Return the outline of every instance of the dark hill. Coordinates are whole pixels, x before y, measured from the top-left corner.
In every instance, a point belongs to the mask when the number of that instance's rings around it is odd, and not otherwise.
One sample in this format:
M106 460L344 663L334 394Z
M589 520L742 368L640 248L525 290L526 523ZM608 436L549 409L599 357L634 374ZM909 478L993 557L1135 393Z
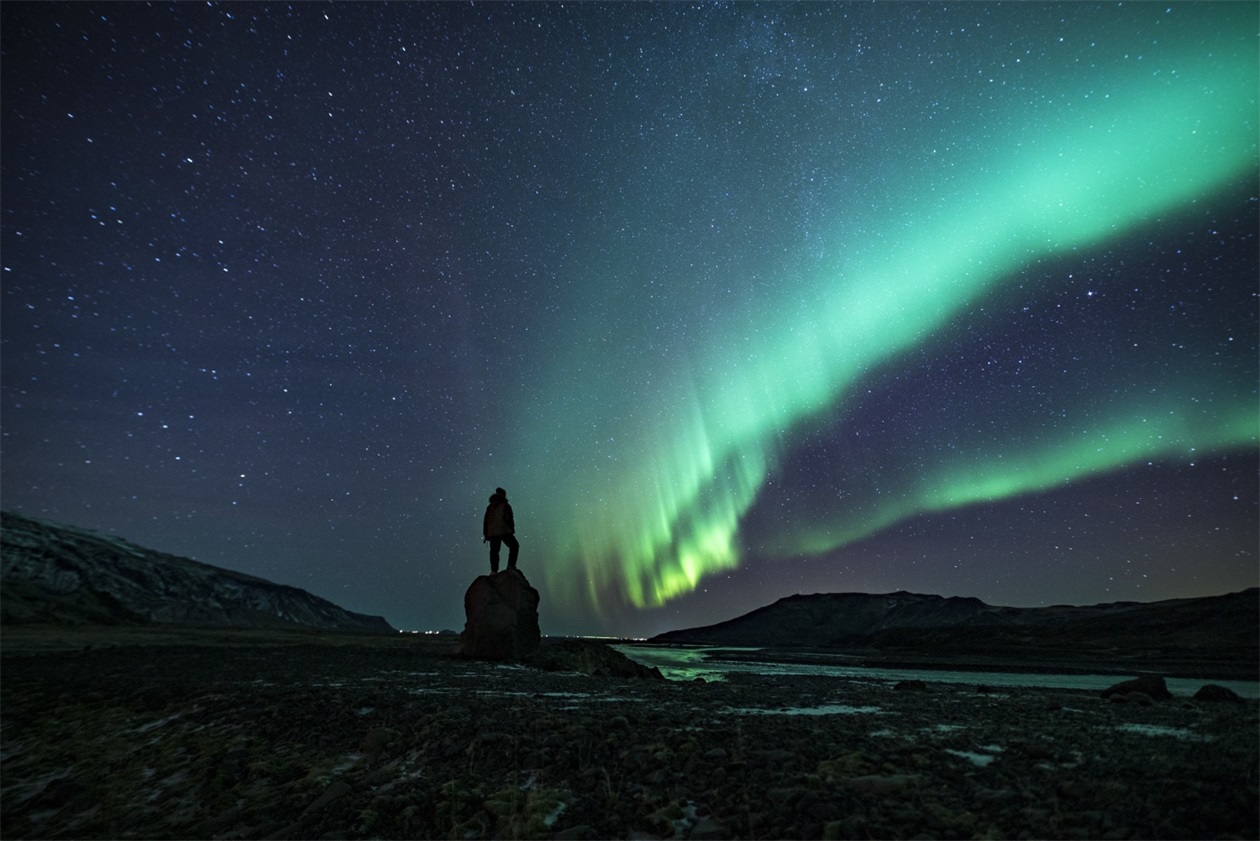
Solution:
M1006 621L1003 614L1014 609L992 607L975 598L953 598L897 592L883 595L855 593L800 595L788 597L739 617L712 626L668 632L653 638L652 642L719 644L737 646L809 647L847 645L870 640L872 635L892 629L931 629L963 625L990 626Z
M899 592L884 594L843 593L790 596L734 619L710 626L667 632L649 640L655 643L784 648L837 648L920 653L927 655L983 655L1021 659L1030 656L1109 658L1168 662L1173 660L1248 664L1254 670L1260 660L1260 590L1253 588L1228 595L1144 603L1126 602L1099 605L1025 608L991 606L975 598L955 598Z
M137 546L119 538L47 522L9 512L0 512L0 619L5 624L40 623L67 624L144 625L148 624L251 628L303 627L347 631L394 632L384 618L354 613L300 589Z

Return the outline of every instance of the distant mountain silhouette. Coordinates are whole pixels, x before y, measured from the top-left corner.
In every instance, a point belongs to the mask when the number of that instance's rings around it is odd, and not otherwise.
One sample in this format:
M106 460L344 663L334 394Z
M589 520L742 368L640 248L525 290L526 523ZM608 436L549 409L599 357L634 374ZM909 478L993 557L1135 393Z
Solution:
M0 512L0 620L5 624L46 623L60 624L165 625L265 628L303 627L349 631L394 632L384 618L354 613L300 589L137 546L122 539L7 512Z
M1200 659L1256 663L1260 658L1260 590L1254 588L1228 595L1144 603L1126 602L1088 606L1056 606L1040 608L993 607L977 599L915 594L902 591L886 594L843 593L790 596L734 619L710 626L667 632L649 640L654 643L790 648L838 648L910 651L934 654L982 654L1011 657L1033 653L1066 656L1082 655L1156 659Z

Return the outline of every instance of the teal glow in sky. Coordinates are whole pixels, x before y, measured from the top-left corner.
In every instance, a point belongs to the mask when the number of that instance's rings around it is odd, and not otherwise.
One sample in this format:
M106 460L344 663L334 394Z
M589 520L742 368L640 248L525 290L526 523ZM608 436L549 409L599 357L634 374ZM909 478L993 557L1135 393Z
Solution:
M908 590L1022 605L1207 596L1260 585L1257 99L1259 11L1254 3L276 4L3 4L0 466L4 507L295 586L407 629L460 629L467 584L489 568L479 526L489 493L504 486L516 511L521 567L541 591L543 632L640 635L721 621L796 592Z
M578 347L579 357L556 367L540 402L558 409L525 417L515 447L554 482L540 511L549 586L565 591L582 582L595 609L610 598L656 607L741 564L743 519L803 425L823 416L842 419L864 388L879 388L883 366L922 344L968 327L969 312L1006 287L1035 285L1023 271L1058 256L1098 250L1255 179L1257 57L1253 39L1238 38L1239 10L1190 14L1155 44L1146 33L1111 33L1091 47L1092 72L1087 78L1045 56L1031 58L1019 92L1000 89L998 79L937 80L940 100L962 113L957 141L946 131L904 125L898 149L880 149L879 138L846 138L856 127L840 113L832 114L832 137L803 153L810 172L848 180L854 150L864 143L862 173L817 213L818 240L837 265L810 259L805 245L776 246L747 259L739 240L753 231L731 230L735 258L718 246L690 251L690 263L663 276L652 260L634 259L633 241L607 255L616 277L588 279L595 296L579 296L579 334L559 343ZM999 404L968 407L1004 428L967 456L928 450L914 476L897 476L859 516L842 504L784 529L763 551L814 554L841 546L915 515L1043 491L1082 478L1148 461L1255 449L1258 424L1256 396L1243 377L1216 383L1168 382L1156 371L1147 396L1073 396L1066 411L1031 434ZM731 196L695 195L671 176L669 144L691 145L666 139L660 160L642 170L644 189L687 210L678 237L702 239L726 204L759 201L746 177ZM691 314L712 298L714 315L687 319L658 339L664 325L635 321L632 332L618 329L626 305L652 307L656 299ZM728 123L681 117L697 144L720 144ZM774 144L738 152L752 172L783 152ZM931 72L911 54L892 82ZM1087 294L1123 294L1129 290L1102 283ZM608 282L635 292L615 294L611 305L604 297ZM837 497L847 485L842 467L832 474ZM587 406L569 407L574 394L594 396ZM1092 404L1088 421L1071 417L1081 405ZM735 306L722 305L730 290L740 290ZM763 225L782 231L783 220L768 218ZM782 86L811 84L788 76Z

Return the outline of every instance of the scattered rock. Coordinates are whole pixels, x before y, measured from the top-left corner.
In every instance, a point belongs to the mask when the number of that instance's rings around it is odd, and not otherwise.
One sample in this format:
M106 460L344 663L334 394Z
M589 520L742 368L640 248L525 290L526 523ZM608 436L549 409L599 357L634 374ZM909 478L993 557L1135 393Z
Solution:
M915 779L913 775L898 774L890 775L867 775L851 777L843 781L846 786L859 792L878 795L886 795L903 790Z
M729 832L721 823L710 817L705 817L698 820L692 829L689 837L695 841L714 841L729 838Z
M526 659L529 664L547 671L573 671L591 675L656 680L665 680L658 668L644 666L632 660L610 646L597 640L579 639L548 639Z
M241 820L244 810L242 806L236 805L203 822L197 827L196 834L202 837L209 838L236 824Z
M1034 742L1030 742L1024 745L1024 753L1028 758L1036 761L1040 761L1050 759L1053 753L1046 745Z
M85 809L90 798L89 788L74 778L58 778L50 781L30 803L37 808L53 811L68 807L76 811Z
M378 760L383 749L398 737L397 731L381 727L372 729L366 734L360 744L359 751L363 755L363 764L370 767Z
M978 787L975 792L974 798L977 803L984 804L1002 804L1010 802L1017 798L1016 792L1010 788L991 789L982 787Z
M1215 684L1204 684L1193 697L1195 701L1216 702L1243 703L1244 699L1231 689Z
M766 798L771 802L780 805L784 805L790 802L796 802L800 797L804 790L796 787L773 787L766 790Z
M383 765L376 769L364 775L362 781L365 785L372 786L380 785L390 781L398 775L399 760L396 759Z
M328 786L321 796L306 808L303 814L312 814L322 809L330 803L335 800L350 793L352 789L350 785L344 781L340 780L336 780Z
M458 655L474 659L521 660L538 649L542 640L538 621L539 595L519 569L510 569L496 574L479 576L470 586L464 599L467 622L459 640Z
M1109 699L1116 694L1143 693L1153 700L1166 700L1172 698L1172 694L1167 688L1164 678L1156 676L1144 676L1139 678L1118 683L1102 691L1101 696L1105 699Z
M772 748L752 751L749 755L753 758L763 762L774 763L781 763L792 759L796 756L792 751L780 748Z
M901 680L892 687L896 691L909 691L924 692L928 691L928 687L925 681L917 679Z

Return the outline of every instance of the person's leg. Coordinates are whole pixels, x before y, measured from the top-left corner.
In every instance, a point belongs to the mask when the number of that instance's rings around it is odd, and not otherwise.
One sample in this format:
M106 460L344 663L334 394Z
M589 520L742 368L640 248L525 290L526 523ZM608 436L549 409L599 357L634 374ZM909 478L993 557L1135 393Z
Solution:
M513 535L508 535L503 538L503 542L509 547L508 565L507 569L515 569L519 550L519 543Z
M490 538L490 564L492 574L499 571L501 538Z

